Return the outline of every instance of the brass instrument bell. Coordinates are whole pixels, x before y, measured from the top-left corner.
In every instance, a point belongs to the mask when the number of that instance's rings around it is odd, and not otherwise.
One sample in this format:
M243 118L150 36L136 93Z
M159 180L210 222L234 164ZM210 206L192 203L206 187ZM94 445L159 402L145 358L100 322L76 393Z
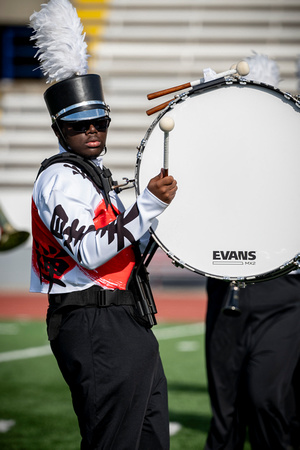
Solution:
M19 231L14 228L8 221L0 206L0 252L10 250L24 243L29 237L30 233L26 231Z

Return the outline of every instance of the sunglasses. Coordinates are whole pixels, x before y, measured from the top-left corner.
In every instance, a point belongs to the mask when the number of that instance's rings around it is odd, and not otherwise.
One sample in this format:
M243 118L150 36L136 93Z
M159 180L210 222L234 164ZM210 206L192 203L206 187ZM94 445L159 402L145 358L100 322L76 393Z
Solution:
M85 133L90 127L92 123L94 127L95 127L97 131L101 131L103 132L107 130L109 126L111 119L109 118L101 118L97 119L87 120L72 122L73 121L67 122L65 122L65 123L67 127L72 129L74 132L79 133Z

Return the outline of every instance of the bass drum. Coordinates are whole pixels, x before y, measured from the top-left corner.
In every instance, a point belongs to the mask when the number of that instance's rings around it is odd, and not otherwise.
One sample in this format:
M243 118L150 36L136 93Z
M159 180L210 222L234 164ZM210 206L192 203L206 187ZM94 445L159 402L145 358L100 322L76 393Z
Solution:
M202 275L227 280L239 280L250 283L277 277L298 267L300 244L299 224L300 220L300 146L299 142L300 118L299 104L295 98L267 85L245 81L222 82L217 86L180 97L159 114L148 130L139 148L136 167L136 189L138 194L145 188L152 177L159 173L163 163L164 134L159 127L159 121L165 114L173 119L176 125L169 135L169 172L178 181L178 189L175 199L158 219L152 230L153 237L165 253L177 264Z

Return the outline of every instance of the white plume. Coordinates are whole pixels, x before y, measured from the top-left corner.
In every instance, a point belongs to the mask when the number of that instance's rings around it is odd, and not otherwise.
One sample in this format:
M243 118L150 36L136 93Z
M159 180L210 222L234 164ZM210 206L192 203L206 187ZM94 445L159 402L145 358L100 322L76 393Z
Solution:
M35 56L39 60L43 74L47 79L47 83L55 81L61 81L75 75L83 75L87 73L88 66L87 65L87 45L85 42L85 33L83 33L83 27L79 18L76 10L68 0L51 0L46 4L42 4L40 12L34 12L30 17L30 26L35 30L31 39L36 41L35 47L39 49Z
M245 61L249 64L250 72L245 78L251 80L268 84L277 87L280 80L280 73L278 65L275 61L270 59L265 55L255 53L253 56L245 58Z

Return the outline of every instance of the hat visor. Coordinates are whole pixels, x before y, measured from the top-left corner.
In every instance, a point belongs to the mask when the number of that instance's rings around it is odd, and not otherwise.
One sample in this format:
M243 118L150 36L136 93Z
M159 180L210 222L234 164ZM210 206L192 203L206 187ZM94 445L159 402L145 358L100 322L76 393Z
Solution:
M65 121L73 121L90 120L103 117L108 116L108 112L104 109L96 108L98 109L93 109L80 111L67 115L61 118L60 119L60 120Z

